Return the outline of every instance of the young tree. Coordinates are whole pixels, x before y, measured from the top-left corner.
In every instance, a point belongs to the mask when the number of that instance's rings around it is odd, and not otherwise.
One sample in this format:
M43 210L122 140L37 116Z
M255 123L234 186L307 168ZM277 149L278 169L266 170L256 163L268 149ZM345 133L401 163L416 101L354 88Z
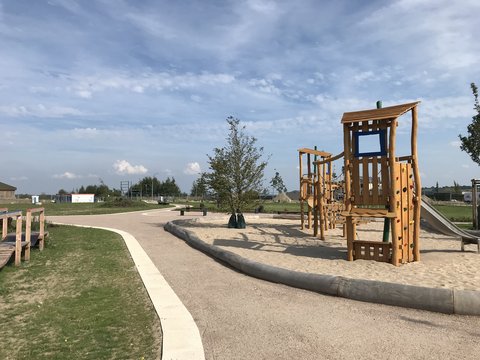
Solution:
M470 155L471 159L480 166L480 104L478 98L478 89L475 83L471 83L471 87L474 98L474 109L477 113L472 117L472 122L468 125L467 129L468 135L466 136L459 135L460 140L461 142L460 149Z
M283 180L278 171L276 171L275 176L271 179L270 184L277 192L278 193L286 192L287 190L286 186L284 184Z
M209 168L212 171L204 175L207 186L216 194L218 201L221 206L225 207L234 215L243 211L247 206L253 202L255 195L261 193L264 173L267 162L262 160L263 152L263 147L258 148L255 146L257 139L246 134L244 126L240 126L240 120L229 116L226 120L230 128L226 146L222 148L215 148L212 156L208 155Z

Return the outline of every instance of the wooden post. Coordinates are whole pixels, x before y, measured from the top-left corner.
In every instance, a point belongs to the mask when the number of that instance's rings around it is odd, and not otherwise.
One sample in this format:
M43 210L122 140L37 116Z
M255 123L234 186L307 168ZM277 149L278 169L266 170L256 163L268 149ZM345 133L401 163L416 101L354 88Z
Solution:
M312 208L309 203L310 196L312 195L311 192L312 182L311 161L311 157L310 153L307 153L307 169L308 177L307 196L307 220L308 228L311 229L312 227Z
M417 145L417 105L415 105L412 110L412 126L411 143L412 163L415 186L414 221L414 261L420 261L420 232L421 198L421 181L418 162Z
M301 226L302 231L304 228L304 202L302 199L302 174L303 173L302 166L302 152L299 152L299 168L300 190L300 206Z
M478 217L477 198L477 182L476 178L471 180L472 184L472 214L473 228L477 230L478 230Z
M349 131L348 124L344 124L344 162L345 184L345 195L344 193L345 209L346 211L350 211L352 207L351 200L351 185L350 162L350 158L351 154L350 149L350 135Z
M397 232L396 221L398 216L397 205L395 199L395 193L397 189L397 183L396 179L399 175L396 170L395 163L395 144L396 136L397 118L391 121L390 131L388 157L390 176L389 203L390 211L395 213L395 217L391 219L392 247L392 264L398 267L398 236Z
M25 258L24 256L25 261L29 261L30 260L31 242L31 234L32 216L31 209L27 209L26 214L26 222L25 229L26 227L25 235L25 239L27 243L25 250Z
M318 211L319 205L318 196L320 196L320 192L319 185L320 181L318 176L317 175L316 170L317 172L317 166L315 163L314 166L315 172L314 172L312 181L313 183L313 216L314 224L313 222L314 231L313 231L315 238L318 234L318 221L319 223L318 215L319 217Z
M320 221L320 239L325 241L325 226L324 224L326 220L325 217L326 215L324 210L325 202L325 183L324 170L325 164L317 165L318 181L318 190L319 194L318 199L318 205L317 203L319 213ZM322 173L322 175L319 174Z
M6 238L8 231L8 218L6 215L2 220L2 241Z
M22 216L21 211L16 217L16 231L15 252L15 266L19 266L21 262L21 253L22 249L21 245L22 235Z
M384 219L383 238L383 242L388 243L389 241L389 234L390 230L389 227L390 223L390 219L386 218ZM380 99L376 104L377 109L383 108L382 107L382 102ZM376 178L376 174L375 172L375 176ZM381 185L384 186L384 184Z
M39 249L41 252L44 248L45 236L45 211L42 207L42 212L41 210L40 215L39 222L40 220L39 230L40 234L39 235Z
M351 151L350 130L348 124L344 124L344 162L345 184L345 195L344 193L345 208L346 212L350 212L352 208L351 189L351 176L350 172L351 162ZM353 224L353 220L351 216L346 216L344 225L347 241L347 261L353 261L354 257L353 250L353 242L355 234L354 235L355 230Z

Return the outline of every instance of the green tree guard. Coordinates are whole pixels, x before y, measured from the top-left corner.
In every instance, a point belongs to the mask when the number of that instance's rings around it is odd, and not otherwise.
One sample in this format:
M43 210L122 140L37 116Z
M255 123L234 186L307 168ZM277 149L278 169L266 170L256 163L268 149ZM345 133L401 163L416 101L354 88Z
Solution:
M244 216L240 212L237 217L237 228L241 229L245 229L246 228L246 224Z
M238 227L237 222L237 217L235 213L233 213L230 218L228 222L228 228L236 228Z

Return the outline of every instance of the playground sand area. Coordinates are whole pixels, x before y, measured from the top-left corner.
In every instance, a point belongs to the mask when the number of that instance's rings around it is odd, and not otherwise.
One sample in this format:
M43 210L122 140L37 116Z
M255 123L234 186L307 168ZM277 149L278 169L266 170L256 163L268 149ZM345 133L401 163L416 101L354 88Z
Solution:
M261 263L296 271L345 277L439 288L449 288L475 290L480 290L480 254L476 254L477 245L466 245L464 253L460 249L460 239L421 229L420 236L421 261L404 264L397 267L391 264L367 260L357 260L350 262L346 260L346 239L342 237L342 227L327 231L325 241L313 236L311 229L300 230L300 220L281 219L253 216L246 216L247 229L227 229L228 216L191 219L178 224L193 233L204 242L227 250L245 258ZM381 241L383 233L383 222L378 220L356 226L359 239Z

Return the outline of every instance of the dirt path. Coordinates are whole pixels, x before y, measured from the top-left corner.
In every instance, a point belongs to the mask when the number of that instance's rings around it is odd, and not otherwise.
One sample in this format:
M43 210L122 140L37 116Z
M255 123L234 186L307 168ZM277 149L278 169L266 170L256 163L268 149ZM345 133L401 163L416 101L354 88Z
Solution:
M445 358L476 359L480 350L480 317L448 315L360 302L322 295L267 282L246 276L231 269L190 247L162 229L167 221L179 218L178 212L150 211L129 214L85 216L49 217L49 221L54 221L115 228L129 232L138 240L162 274L191 313L201 333L207 359L382 359L386 358L405 359L432 359Z

